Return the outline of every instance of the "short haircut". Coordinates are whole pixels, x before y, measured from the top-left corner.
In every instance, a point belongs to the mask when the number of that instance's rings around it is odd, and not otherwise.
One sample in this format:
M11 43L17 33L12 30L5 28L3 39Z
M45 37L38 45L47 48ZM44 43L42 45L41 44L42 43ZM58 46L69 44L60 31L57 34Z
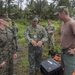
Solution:
M67 7L65 6L59 6L58 9L59 14L60 13L64 11L66 15L69 15L69 12Z

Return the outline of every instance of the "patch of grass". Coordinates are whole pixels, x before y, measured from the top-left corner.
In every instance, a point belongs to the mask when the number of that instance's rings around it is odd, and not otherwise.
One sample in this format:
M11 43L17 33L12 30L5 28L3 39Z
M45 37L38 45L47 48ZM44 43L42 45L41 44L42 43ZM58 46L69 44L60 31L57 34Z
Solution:
M26 28L27 27L22 24L20 24L16 23L16 25L18 28L18 42L23 43L25 43L24 32Z
M23 38L17 40L19 41L17 42L21 43L25 43L25 39Z
M18 19L14 22L16 22L22 25L28 26L29 25L29 21L25 19Z
M61 48L59 44L56 44L54 48L55 51L58 51L59 54L61 52Z
M47 22L45 21L41 21L40 24L44 27L48 26L47 25Z
M23 75L28 75L28 70L29 66L28 59L28 49L27 51L28 47L27 49L28 45L24 37L24 32L26 28L26 27L30 25L27 20L16 20L15 23L16 21L16 25L17 25L19 30L18 35L19 39L18 37L18 42L24 44L25 48L26 51L24 51L21 53L19 54L24 55L26 56L24 58L20 60L20 67L23 69L21 70L25 70L21 72L24 72ZM58 21L52 21L52 22L54 25L56 29L55 36L55 44L56 42L54 49L54 50L59 52L59 54L61 49L59 44L60 40L60 36L59 34L60 28L60 22ZM51 57L51 55L48 55L49 48L48 50L47 46L48 45L44 46L43 50L44 48L43 53L43 54L42 58L43 56L43 60L45 60ZM43 20L39 23L43 26L46 27L47 23L47 21ZM25 53L24 54L24 52L25 52Z
M18 32L19 42L24 43L24 39L25 41L24 36L24 32L26 28L26 27L30 25L30 22L24 19L18 19L15 21L17 26L18 26L18 30L20 30ZM60 29L60 22L58 21L52 21L52 22L54 25L56 29L56 31L57 29L59 33ZM47 21L46 20L42 20L40 23L40 25L44 26L45 28L47 24Z

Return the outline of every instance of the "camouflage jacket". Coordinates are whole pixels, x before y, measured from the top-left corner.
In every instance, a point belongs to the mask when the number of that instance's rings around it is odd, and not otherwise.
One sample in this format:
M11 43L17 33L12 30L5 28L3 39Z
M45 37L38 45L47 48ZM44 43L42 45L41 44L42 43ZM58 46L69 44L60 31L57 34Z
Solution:
M17 38L18 28L19 27L14 26L10 26L9 28L12 32L15 38L16 36Z
M55 29L54 25L47 25L46 28L47 34L49 30L50 31L54 31L49 34L52 35L53 35L55 31Z
M32 25L28 27L27 28L25 32L25 37L28 42L31 42L31 40L40 41L44 42L47 41L47 34L45 29L43 29L45 28L39 25L38 24L36 28L35 29Z
M13 36L11 32L8 28L3 29L5 30L0 29L0 63L2 63L2 62L7 60L8 52L10 52L10 54L14 54L16 52L15 47L15 46L12 40L13 38Z

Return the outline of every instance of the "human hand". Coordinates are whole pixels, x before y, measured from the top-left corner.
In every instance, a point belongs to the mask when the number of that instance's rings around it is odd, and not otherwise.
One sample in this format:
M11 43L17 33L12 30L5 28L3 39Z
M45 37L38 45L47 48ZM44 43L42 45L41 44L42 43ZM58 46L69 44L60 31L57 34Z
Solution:
M33 40L31 42L33 46L37 46L37 42Z
M38 41L37 46L41 47L43 43L42 41Z
M14 54L13 57L15 60L17 58L17 54Z
M4 67L6 64L6 62L4 60L0 65L0 67Z
M69 48L68 52L70 53L68 54L73 54L74 56L75 52L75 49L73 49Z

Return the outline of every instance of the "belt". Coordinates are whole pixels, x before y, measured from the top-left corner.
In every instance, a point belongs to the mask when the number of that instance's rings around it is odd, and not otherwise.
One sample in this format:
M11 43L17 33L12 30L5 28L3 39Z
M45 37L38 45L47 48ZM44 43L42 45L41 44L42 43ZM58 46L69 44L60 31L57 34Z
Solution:
M70 49L68 48L64 49L62 49L62 53L65 54L73 56L72 54L69 54L68 50Z
M66 49L62 49L62 51L68 51L70 49L68 48L64 48Z
M62 49L62 53L64 54L68 54L68 50L66 49Z
M30 43L29 45L35 49L41 48L38 46L34 46Z

